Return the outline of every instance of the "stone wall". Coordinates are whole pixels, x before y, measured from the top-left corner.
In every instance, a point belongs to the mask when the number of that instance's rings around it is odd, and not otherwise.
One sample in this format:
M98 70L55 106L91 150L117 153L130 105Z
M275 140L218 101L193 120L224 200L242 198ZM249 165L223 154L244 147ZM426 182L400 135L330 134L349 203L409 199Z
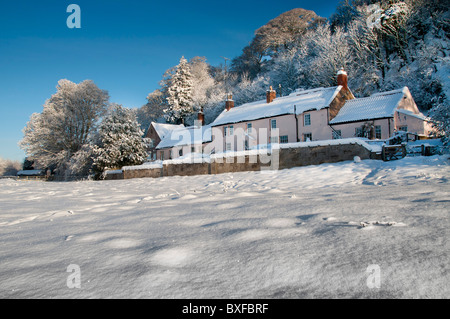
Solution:
M232 172L251 171L257 171L261 170L261 164L260 157L256 155L252 156L241 156L215 159L210 165L211 167L211 174L219 174Z
M309 165L316 165L324 163L333 163L342 161L353 160L356 155L362 159L381 159L380 154L376 153L357 143L350 143L346 144L325 145L284 148L273 150L273 154L252 155L218 158L211 159L211 163L206 162L200 163L164 164L162 168L141 169L125 169L123 172L123 179L150 177L156 178L166 176L186 176L216 174L235 172L252 171L258 171L266 169L284 169Z
M106 174L104 180L115 180L124 179L124 173L122 172L120 173L114 173Z
M162 170L162 168L154 168L150 169L138 169L132 170L128 169L123 171L123 178L126 179L138 178L149 177L155 178L164 176L163 175Z
M362 159L376 159L376 155L372 153L364 147L358 144L344 144L340 145L333 145L323 146L305 147L297 148L281 149L279 160L279 169L283 169L301 166L312 165L318 165L324 163L333 163L342 161L353 160L355 156L359 156Z
M210 163L191 163L187 164L167 164L163 165L163 176L185 176L202 175L206 175L211 173L210 167Z

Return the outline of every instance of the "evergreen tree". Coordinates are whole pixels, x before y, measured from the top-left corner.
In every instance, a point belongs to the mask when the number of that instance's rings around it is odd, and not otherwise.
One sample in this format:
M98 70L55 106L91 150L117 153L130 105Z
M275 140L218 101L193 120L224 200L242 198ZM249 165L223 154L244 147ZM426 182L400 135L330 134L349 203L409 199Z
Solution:
M140 165L147 159L147 139L142 138L143 133L136 119L134 112L119 105L115 104L108 115L104 119L100 125L98 133L99 145L94 147L94 152L97 156L94 160L94 168L97 173L101 173L107 168L111 169L118 168L129 165Z
M170 83L168 89L168 95L167 99L169 106L164 111L167 122L178 123L182 122L189 115L193 113L193 102L192 98L193 82L192 77L188 63L186 59L182 57L177 67L175 73L170 80Z

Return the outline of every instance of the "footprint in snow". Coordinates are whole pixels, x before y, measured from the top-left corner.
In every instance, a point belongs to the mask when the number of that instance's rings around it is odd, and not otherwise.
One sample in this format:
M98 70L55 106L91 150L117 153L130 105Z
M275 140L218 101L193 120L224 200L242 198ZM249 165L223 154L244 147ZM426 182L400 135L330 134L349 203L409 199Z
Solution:
M358 228L360 229L364 228L366 229L370 229L374 227L375 226L407 226L403 223L398 223L394 221L383 222L377 221L371 221L369 222L360 222Z

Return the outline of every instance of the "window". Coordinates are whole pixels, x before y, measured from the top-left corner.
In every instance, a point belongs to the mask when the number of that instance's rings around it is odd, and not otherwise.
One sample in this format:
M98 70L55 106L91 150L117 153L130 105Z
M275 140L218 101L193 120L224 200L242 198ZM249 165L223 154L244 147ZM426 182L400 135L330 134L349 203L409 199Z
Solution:
M288 136L280 136L280 143L288 143Z
M375 126L375 138L377 139L381 139L381 126Z
M178 153L179 153L179 156L183 156L183 149L181 148Z
M161 152L160 155L160 160L163 161L164 159L164 152Z
M226 151L231 151L231 143L226 143Z
M408 130L407 126L402 126L397 129L400 131L402 131L407 132Z
M364 137L364 131L362 127L359 127L355 128L355 137Z
M310 141L312 141L312 133L304 133L303 136L303 138L305 142Z
M191 153L195 153L195 151L196 151L194 146L191 146Z
M231 125L227 127L224 127L224 136L231 135L229 136L233 135L233 125Z
M332 139L340 139L342 138L342 134L341 130L333 130L332 135Z
M270 139L270 144L277 144L278 142L278 137L276 136L271 136Z
M271 128L273 129L277 128L276 121L277 120L273 119L271 121Z
M247 123L247 132L248 134L252 133L252 123Z
M305 114L304 117L304 126L308 126L311 125L311 115L309 114Z

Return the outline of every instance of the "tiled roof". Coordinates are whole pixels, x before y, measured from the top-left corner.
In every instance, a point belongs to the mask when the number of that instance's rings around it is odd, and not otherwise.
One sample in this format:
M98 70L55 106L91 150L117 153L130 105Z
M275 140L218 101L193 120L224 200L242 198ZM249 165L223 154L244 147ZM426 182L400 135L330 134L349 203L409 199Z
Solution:
M285 97L278 97L270 103L268 103L264 100L244 104L233 108L228 111L224 110L210 126L215 126L227 124L260 119L287 114L294 114L294 108L297 115L306 111L313 110L319 110L329 106L329 105L339 92L342 87L338 86L339 87L322 88L300 91L298 90Z

